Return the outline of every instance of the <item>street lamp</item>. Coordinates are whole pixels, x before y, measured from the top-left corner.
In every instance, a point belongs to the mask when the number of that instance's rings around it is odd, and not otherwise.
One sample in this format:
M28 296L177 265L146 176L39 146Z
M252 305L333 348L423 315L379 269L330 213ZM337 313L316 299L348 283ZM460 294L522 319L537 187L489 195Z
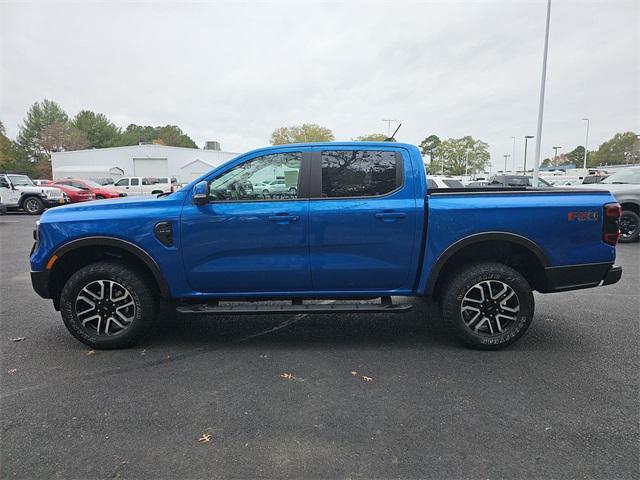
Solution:
M585 147L584 145L585 150L584 155L584 161L583 168L586 169L587 167L587 160L588 144L589 128L590 122L589 118L582 118L582 121L586 121L587 123L586 130Z
M527 152L527 144L528 140L534 138L534 136L530 135L526 135L525 138L524 158L524 161L523 174L526 175L526 170Z
M554 150L554 162L557 157L558 157L558 153L557 153L559 149L564 148L560 146L555 146L551 148L555 149Z
M504 172L506 175L507 171L507 159L512 155L506 154L504 154Z
M515 165L516 159L515 155L516 151L516 137L514 136L512 136L513 143L512 154L512 162L514 172L515 170Z

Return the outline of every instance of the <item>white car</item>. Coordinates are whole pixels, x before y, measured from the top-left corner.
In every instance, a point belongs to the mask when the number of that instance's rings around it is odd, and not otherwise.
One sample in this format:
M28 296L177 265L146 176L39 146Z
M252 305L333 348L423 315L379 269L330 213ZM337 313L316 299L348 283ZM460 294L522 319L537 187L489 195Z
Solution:
M284 179L277 179L275 180L262 182L253 184L253 192L257 194L262 194L266 195L275 194L281 194L288 193L294 195L297 193L297 186L287 186L287 185Z
M117 189L127 193L128 196L157 194L164 193L169 193L173 191L173 185L170 183L157 183L155 177L122 177L113 185ZM162 178L169 179L166 177L160 177Z
M66 203L65 197L63 193L60 189L49 186L36 186L28 176L16 174L2 174L0 177L0 194L3 198L3 202L8 210L17 209L23 209L27 214L37 215L42 213L45 209Z
M464 188L463 184L460 180L450 176L444 176L432 175L427 178L428 189L443 188Z

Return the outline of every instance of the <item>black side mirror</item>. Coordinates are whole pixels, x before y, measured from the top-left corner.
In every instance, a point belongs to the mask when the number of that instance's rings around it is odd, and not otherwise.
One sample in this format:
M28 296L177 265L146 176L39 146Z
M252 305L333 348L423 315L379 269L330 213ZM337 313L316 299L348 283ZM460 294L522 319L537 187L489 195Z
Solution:
M206 181L201 181L194 186L193 189L192 197L194 204L199 205L203 205L207 203L209 199L209 183Z

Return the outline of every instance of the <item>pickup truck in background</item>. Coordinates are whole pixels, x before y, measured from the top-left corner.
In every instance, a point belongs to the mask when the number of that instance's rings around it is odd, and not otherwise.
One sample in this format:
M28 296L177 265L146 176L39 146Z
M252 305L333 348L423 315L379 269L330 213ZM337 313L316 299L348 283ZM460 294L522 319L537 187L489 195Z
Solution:
M393 303L392 296L436 298L445 324L463 344L482 349L497 349L513 343L528 329L534 314L534 291L549 293L611 284L619 281L623 269L614 265L620 208L609 191L523 188L463 188L429 189L420 150L411 145L387 142L351 142L283 145L248 152L207 173L184 188L167 195L109 200L54 209L44 213L34 234L36 241L30 258L32 284L38 295L52 300L71 334L93 348L118 348L137 342L154 323L161 296L183 314L332 313L404 313L412 303ZM297 188L273 198L245 186L284 179ZM256 300L283 300L265 305Z
M127 196L146 195L154 195L162 193L171 193L174 189L173 184L170 180L170 177L161 177L163 181L159 181L154 177L121 177L114 185L115 188L127 194Z

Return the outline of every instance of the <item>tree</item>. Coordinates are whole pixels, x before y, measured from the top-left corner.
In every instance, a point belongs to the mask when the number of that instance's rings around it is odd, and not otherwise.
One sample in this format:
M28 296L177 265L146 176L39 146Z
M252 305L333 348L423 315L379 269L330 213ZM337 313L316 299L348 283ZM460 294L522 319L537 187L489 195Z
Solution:
M427 137L420 143L419 147L421 151L422 155L427 155L427 154L431 156L435 149L439 146L441 142L440 138L437 135L433 134ZM430 159L433 160L433 158Z
M34 164L28 161L26 153L20 147L18 144L7 137L5 128L2 122L0 122L0 170L4 170L20 172L24 172L28 174L34 174Z
M299 126L283 127L276 129L272 134L270 141L272 145L288 144L293 143L318 142L333 141L335 138L331 130L316 124L304 124Z
M42 133L44 129L55 123L66 124L68 121L68 116L57 103L46 99L41 102L35 102L30 108L25 119L22 124L17 138L17 142L30 158L36 160L47 156L41 144Z
M597 151L588 153L588 166L607 165L616 165L634 163L640 161L640 157L637 147L638 138L636 133L630 131L622 133L617 133L609 140L600 145Z
M551 165L551 160L550 158L546 158L541 162L540 167L547 167Z
M172 146L192 148L197 148L196 143L177 126L169 125L163 127L141 126L130 124L124 132L123 131L116 143L119 146L137 145L141 143L154 143Z
M383 134L379 133L372 133L374 134L370 134L362 136L356 137L353 141L368 142L376 142L385 141L387 138L387 136Z
M582 168L584 160L584 152L585 150L583 146L579 145L570 152L565 155L567 162L573 164L578 168Z
M73 128L85 133L88 141L88 147L95 148L103 148L116 145L121 134L121 130L104 115L100 113L95 113L88 110L82 110L77 114L70 123Z
M444 173L450 175L462 175L466 172L470 173L484 171L490 159L489 149L489 145L482 141L474 139L470 136L466 136L458 139L451 138L441 142L434 150L434 158L431 163L430 171L433 173L440 172L444 164Z
M43 129L40 139L40 143L45 155L45 159L50 159L52 153L65 151L86 149L89 144L86 134L67 123L56 122Z

